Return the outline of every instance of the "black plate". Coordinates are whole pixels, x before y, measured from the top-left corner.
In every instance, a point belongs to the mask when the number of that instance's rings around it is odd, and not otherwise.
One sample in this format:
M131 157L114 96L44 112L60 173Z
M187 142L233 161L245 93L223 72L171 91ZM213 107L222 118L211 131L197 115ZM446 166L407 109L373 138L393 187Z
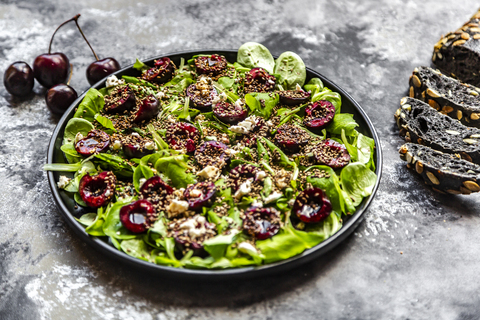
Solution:
M82 225L74 219L88 212L80 206L76 210L73 198L55 185L61 173L49 171L47 175L52 193L59 209L67 222L79 236L81 239L108 256L144 271L148 271L167 276L174 276L186 279L200 279L217 280L258 276L282 272L310 261L325 253L337 245L353 232L362 219L377 190L381 176L382 162L382 154L378 136L369 118L357 102L346 92L337 85L314 70L307 68L307 81L314 76L320 78L327 87L341 94L342 98L342 112L353 114L356 121L360 126L356 129L361 133L374 139L376 146L376 173L378 178L372 193L369 197L365 198L354 214L345 221L343 227L335 234L313 248L309 249L298 255L288 259L262 266L220 270L203 270L183 269L158 265L134 258L118 250L108 243L106 239L88 235ZM69 119L74 115L76 107L80 104L86 93L85 91L65 113L54 130L48 149L47 163L67 163L60 148L63 140L64 129ZM188 51L164 55L144 61L148 65L153 65L153 60L168 56L179 66L181 56L187 60L197 54L210 54L217 53L225 56L228 61L232 62L236 61L237 50L205 50L203 51ZM119 78L123 75L138 76L138 71L131 65L113 74ZM105 86L105 78L91 87L99 89Z

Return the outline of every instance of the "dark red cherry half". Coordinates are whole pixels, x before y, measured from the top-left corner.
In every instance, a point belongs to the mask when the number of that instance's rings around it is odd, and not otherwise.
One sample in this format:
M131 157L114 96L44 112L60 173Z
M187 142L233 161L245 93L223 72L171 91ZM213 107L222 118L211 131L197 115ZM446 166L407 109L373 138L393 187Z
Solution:
M305 117L303 122L306 127L311 130L317 132L325 128L332 122L335 115L335 108L331 102L324 100L313 102L308 105L305 110Z
M116 59L111 57L95 61L88 66L86 72L86 76L88 81L91 86L111 74L119 70L120 70L120 65Z
M229 174L229 178L234 181L234 191L238 190L240 183L242 183L245 179L254 178L255 178L258 171L258 169L256 166L249 164L243 164L238 166L237 166L231 170Z
M81 178L79 185L79 193L82 199L88 206L92 208L96 208L101 207L105 205L113 198L115 191L116 180L115 176L112 172L108 171L104 171L91 177L88 173Z
M167 57L165 57L154 61L154 67L147 70L142 74L142 78L150 82L161 84L168 82L172 78L175 67L173 62Z
M6 89L11 95L18 96L25 96L31 93L34 85L34 79L33 72L29 65L25 62L21 61L18 61L11 64L6 70L4 74L4 84Z
M151 119L158 114L161 108L161 106L159 102L153 95L150 95L145 98L139 102L138 107L138 109L133 118L132 121L136 123L144 121L147 121Z
M105 106L104 108L105 112L110 113L120 113L124 111L133 109L135 107L136 103L135 95L129 86L116 86L109 95L104 97L105 102Z
M120 220L124 227L128 230L134 233L142 233L146 231L150 225L152 221L156 215L156 211L153 205L148 201L143 199L135 202L131 204L124 206L120 209Z
M215 116L221 121L225 123L231 124L235 124L243 120L247 117L248 113L247 109L243 106L237 105L224 101L218 103L213 106L212 110Z
M225 163L231 158L227 155L225 151L228 147L224 144L220 142L216 141L206 141L196 150L194 155L195 159L198 163L204 167L209 165L222 164L221 167Z
M198 129L194 126L188 123L182 122L176 122L169 127L166 132L166 139L172 148L177 150L184 149L189 153L194 152L197 144L200 139Z
M211 110L212 106L212 102L218 94L213 86L209 85L207 90L201 90L197 88L197 84L192 84L187 88L186 93L190 100L190 107L198 109L202 112L207 112Z
M174 231L175 236L174 237L176 244L177 248L182 252L189 250L193 250L193 254L197 256L205 257L207 254L202 244L196 238L192 238L187 230L188 229L178 229ZM178 225L179 226L186 222L189 224L194 225L196 229L205 229L210 231L210 235L215 235L215 224L209 222L202 216L197 214L193 217L182 219Z
M268 73L265 69L261 68L254 68L245 74L245 92L269 92L274 90L276 82L276 78Z
M173 193L173 188L167 184L158 176L154 176L146 180L140 188L140 192L144 198L152 198L151 202L155 204L162 198L166 197L165 196Z
M46 104L51 112L59 115L63 114L69 107L77 98L77 93L71 86L64 84L59 84L54 86L48 90L45 96Z
M210 182L200 182L195 184L188 187L184 192L184 197L187 201L189 205L189 209L196 211L201 211L203 207L211 205L215 195L216 187L214 183Z
M210 56L200 56L195 59L195 64L196 70L198 74L209 74L216 75L226 69L227 62L224 56L214 54Z
M300 151L301 147L305 146L308 142L311 136L304 130L297 126L290 124L284 124L279 127L275 136L275 140L277 144L285 151L291 153L296 153Z
M43 86L47 88L50 88L57 84L63 83L67 81L69 73L70 67L69 60L65 54L57 52L58 53L47 54L43 54L36 57L34 61L33 67L33 71L35 79Z
M83 156L89 156L95 153L99 153L107 151L110 143L110 137L106 132L99 130L94 129L89 132L86 137L80 140L75 144L75 148L77 152Z
M319 188L311 188L303 191L298 195L294 203L292 211L300 220L306 223L315 223L320 222L327 218L332 211L332 207L330 202L328 198L324 192Z
M347 165L350 161L350 156L345 146L331 139L325 139L327 140L320 141L312 150L314 158L317 163L326 165L334 169L339 169Z
M262 208L256 207L250 207L245 213L245 217L243 220L243 229L249 234L259 240L262 240L270 238L276 234L277 234L280 228L280 213L275 208L269 207Z
M295 90L287 90L283 91L278 91L280 105L281 104L289 106L293 106L303 104L309 101L311 94L311 93L303 90L299 91Z
M154 149L150 150L144 147L143 145L139 144L128 143L124 143L122 146L123 151L125 155L125 157L130 159L133 158L141 158L146 155L154 153L155 151Z

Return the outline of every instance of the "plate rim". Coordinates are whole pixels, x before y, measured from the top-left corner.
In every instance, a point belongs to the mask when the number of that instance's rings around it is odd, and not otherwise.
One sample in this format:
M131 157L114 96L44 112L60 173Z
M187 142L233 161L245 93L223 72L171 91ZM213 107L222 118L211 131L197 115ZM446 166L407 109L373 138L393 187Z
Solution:
M254 277L286 271L299 266L315 259L329 251L342 242L353 232L363 219L378 189L382 175L383 159L380 139L372 122L358 102L347 92L337 84L313 69L306 67L307 74L319 77L324 83L328 83L327 87L347 98L362 117L375 142L375 153L377 181L370 195L364 199L354 214L350 216L339 231L319 244L299 254L287 259L265 265L225 269L196 269L178 268L160 265L135 258L117 249L98 237L93 237L86 233L84 228L75 218L63 201L56 183L53 171L47 171L48 182L57 207L67 223L80 238L98 251L105 254L109 257L148 272L192 280L217 280ZM65 112L58 122L50 138L47 156L47 165L52 163L56 151L55 144L59 135L63 136L62 130L66 123L73 115L73 110L83 99L90 88L99 89L104 86L105 77L82 93ZM239 51L235 49L203 49L179 51L143 59L144 63L148 64L161 57L183 56L187 57L199 54L234 54ZM124 73L133 69L133 63L113 73L113 75Z

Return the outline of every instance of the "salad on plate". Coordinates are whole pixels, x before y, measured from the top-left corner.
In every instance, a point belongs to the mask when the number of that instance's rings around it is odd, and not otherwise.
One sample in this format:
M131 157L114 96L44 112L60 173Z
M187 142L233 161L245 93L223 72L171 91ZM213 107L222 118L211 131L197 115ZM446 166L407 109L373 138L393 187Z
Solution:
M68 163L46 164L44 170L61 171L57 186L72 196L78 205L87 208L88 212L77 219L89 235L106 239L116 248L126 254L151 263L179 268L220 269L262 265L290 258L317 245L337 232L343 223L372 192L377 179L374 159L375 141L354 129L358 126L352 114L341 112L341 95L325 87L319 78L308 79L304 62L294 52L284 52L276 60L262 44L248 42L239 48L236 62L227 61L221 54L201 55L182 58L178 66L166 56L156 60L152 66L137 60L133 67L138 71L138 76L108 77L104 88L89 90L66 125L61 148Z

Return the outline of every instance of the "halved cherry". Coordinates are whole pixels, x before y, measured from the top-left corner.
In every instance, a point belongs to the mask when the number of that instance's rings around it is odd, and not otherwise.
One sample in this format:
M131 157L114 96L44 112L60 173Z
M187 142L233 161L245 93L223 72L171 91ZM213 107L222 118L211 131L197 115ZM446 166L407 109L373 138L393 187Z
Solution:
M200 139L198 129L194 126L188 123L182 122L176 122L169 127L166 132L166 139L172 148L177 150L182 149L186 149L187 152L190 153L194 152L197 144Z
M183 218L175 222L174 231L174 239L178 249L182 252L189 250L193 250L193 254L199 256L206 256L207 254L203 246L204 241L216 235L215 227L215 223L209 223L204 216L198 214L188 218Z
M225 123L234 124L244 120L248 116L248 112L244 105L237 104L233 104L223 101L218 103L213 106L212 110L215 116L221 121Z
M128 230L134 233L142 233L146 231L156 217L156 211L152 203L146 200L142 199L125 206L120 209L120 220L124 227Z
M92 129L87 135L87 136L81 139L75 144L75 148L77 152L83 156L89 156L93 154L107 151L110 143L110 139L109 135L105 132L100 130Z
M143 121L147 121L149 120L158 114L161 108L159 101L151 94L152 95L149 95L138 103L138 109L133 117L132 122L138 123Z
M280 105L281 104L289 106L293 106L303 104L309 101L311 94L312 93L302 90L287 90L283 91L278 91Z
M211 110L212 106L212 102L218 94L214 87L208 84L202 84L197 82L196 84L192 84L186 89L186 93L190 100L190 107L198 109L203 112L207 112Z
M168 195L173 193L173 188L167 184L158 176L153 176L145 181L140 188L140 192L145 199L150 198L152 203L156 204L163 198Z
M326 165L334 169L338 169L343 167L347 165L350 160L350 156L345 146L331 139L327 139L322 141L321 141L316 145L312 148L313 155L317 163Z
M311 130L318 132L326 127L332 122L335 115L335 108L331 102L324 100L313 102L306 107L305 112L304 125Z
M110 94L104 97L105 102L105 106L104 108L105 112L112 113L120 113L124 111L133 109L136 104L135 96L133 92L129 86L116 86Z
M255 206L249 208L245 213L245 217L243 220L243 229L249 234L259 240L262 240L270 238L276 234L277 234L280 228L280 213L274 207L270 207L260 208Z
M276 78L268 73L265 69L258 67L259 68L254 68L245 74L245 92L269 92L274 90L276 82Z
M227 63L225 57L217 54L214 54L210 56L200 56L195 59L195 64L196 70L198 74L208 74L217 75L222 71L226 69Z
M113 197L115 192L116 178L112 172L108 171L104 171L91 177L88 173L82 177L79 183L79 193L82 199L88 206L92 208L96 208L101 207L107 204Z
M211 182L200 182L195 184L188 187L184 192L184 197L187 201L189 205L189 210L199 211L203 209L201 207L210 206L214 198L216 190L215 184Z
M234 191L238 190L239 187L242 182L246 179L252 178L256 178L256 174L259 172L258 167L255 166L250 164L243 164L238 166L237 166L230 171L229 175L229 179L233 180L234 184Z
M194 155L195 159L198 163L204 167L221 163L224 164L230 159L225 150L229 148L224 144L220 142L216 141L206 141L196 150Z
M162 84L168 82L172 78L175 67L174 63L167 57L165 57L154 61L154 67L146 71L142 74L142 78L147 81L155 83Z
M299 152L301 147L305 146L308 142L311 136L304 130L297 126L290 124L284 124L279 127L275 136L276 143L285 151L291 153L295 153Z
M155 152L155 149L146 149L144 145L129 143L124 143L122 146L123 151L125 155L125 157L130 159L133 158L142 158L142 157Z
M298 195L294 203L292 211L301 221L308 223L315 223L320 222L327 218L332 211L332 206L329 199L323 191L319 188L311 188L303 191Z

